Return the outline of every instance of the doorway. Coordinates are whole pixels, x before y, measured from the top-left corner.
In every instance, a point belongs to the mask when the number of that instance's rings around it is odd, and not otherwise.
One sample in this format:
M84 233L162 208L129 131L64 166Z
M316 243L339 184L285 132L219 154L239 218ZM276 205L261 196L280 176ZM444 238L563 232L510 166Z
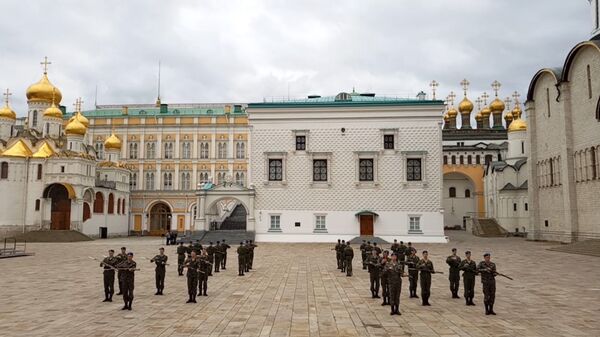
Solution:
M70 230L71 201L69 197L69 192L66 187L61 184L52 184L46 188L44 196L51 199L51 221L50 230Z
M170 207L166 204L161 202L154 205L151 209L149 213L150 222L150 235L154 235L159 236L164 234L168 231L171 231L171 220L172 216Z
M360 215L360 236L373 236L374 231L373 230L373 215Z

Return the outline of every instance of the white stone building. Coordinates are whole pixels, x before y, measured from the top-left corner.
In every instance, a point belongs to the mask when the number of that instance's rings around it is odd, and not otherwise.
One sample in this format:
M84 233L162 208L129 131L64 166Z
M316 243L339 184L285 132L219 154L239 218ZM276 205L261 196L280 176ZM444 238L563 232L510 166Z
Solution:
M536 240L555 240L568 242L592 238L600 238L600 169L598 157L600 153L600 50L599 20L600 12L597 0L591 1L594 24L591 40L579 43L569 53L562 68L546 68L537 72L531 82L527 98L526 107L529 129L528 139L530 143L529 198L531 206L529 238Z
M349 239L361 235L374 235L387 240L396 239L415 242L447 242L443 232L442 189L442 138L440 117L443 111L443 102L420 99L396 99L353 93L339 93L336 97L311 96L307 99L290 101L249 104L247 110L249 118L251 166L249 172L249 180L256 193L254 216L257 241L312 242L332 242L338 238Z

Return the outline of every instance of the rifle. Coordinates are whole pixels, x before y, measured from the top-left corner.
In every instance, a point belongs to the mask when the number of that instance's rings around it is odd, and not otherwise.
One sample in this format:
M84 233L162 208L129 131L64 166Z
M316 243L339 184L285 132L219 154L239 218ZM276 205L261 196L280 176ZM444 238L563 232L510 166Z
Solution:
M152 263L154 263L154 260L153 259L149 259L145 257L142 257L143 259L148 260ZM163 263L163 265L169 266L171 264L165 263L167 264Z
M117 270L117 271L121 270L130 271L138 271L141 269L123 268L118 268L105 263L102 261L93 257L89 256L87 257L89 258L96 261L100 262L101 264L102 265L110 267L113 270Z
M484 271L490 273L492 273L495 277L496 275L504 277L510 280L514 280L513 278L504 274L496 272L491 272L493 271L489 268L479 268L478 271Z
M407 268L410 270L424 271L428 272L432 274L442 274L442 275L445 273L438 271L432 271L427 269L411 268Z

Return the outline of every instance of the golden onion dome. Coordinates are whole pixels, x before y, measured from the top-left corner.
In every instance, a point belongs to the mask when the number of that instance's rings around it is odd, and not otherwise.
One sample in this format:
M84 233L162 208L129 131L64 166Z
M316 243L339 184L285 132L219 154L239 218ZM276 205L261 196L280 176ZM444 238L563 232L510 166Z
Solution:
M447 113L445 114L444 114L443 118L445 122L448 122L450 119L450 115L449 117Z
M522 113L522 111L519 105L517 104L512 111L513 118L516 119L521 117Z
M513 119L513 116L511 112L508 112L504 117L505 121L509 122L513 121L514 117Z
M68 135L85 135L87 131L87 127L83 124L77 119L74 119L69 122L65 128L65 133Z
M53 102L51 106L44 111L43 116L46 117L61 118L62 120L63 115L61 110L57 107L55 103Z
M89 127L89 121L82 113L78 111L69 119L69 122L74 121L72 120L76 119L87 128Z
M113 149L120 150L122 145L121 142L121 141L113 132L110 137L107 138L104 143L104 147L106 150L111 149Z
M0 118L5 118L9 119L16 120L16 113L12 110L8 104L7 102L5 105L5 106L0 109Z
M478 122L483 120L483 116L482 116L481 112L480 112L476 114L475 118L476 122L477 120Z
M512 121L508 129L508 132L525 131L527 131L527 122L520 118L519 118Z
M36 83L29 86L26 92L26 96L29 101L39 101L52 102L54 97L54 101L59 105L62 99L62 95L59 89L52 85L48 78L46 73L44 73L41 79Z
M489 107L492 112L496 114L501 113L505 110L505 103L501 100L498 98L497 98L493 101L492 101Z
M449 111L448 110L447 115L451 118L455 118L457 116L458 112L454 107L451 107Z
M486 106L486 107L483 108L480 113L481 113L482 117L485 118L490 116L491 112L492 112L490 108Z
M474 107L473 103L466 97L465 96L461 102L460 102L459 106L459 110L461 113L462 114L469 114L473 111Z

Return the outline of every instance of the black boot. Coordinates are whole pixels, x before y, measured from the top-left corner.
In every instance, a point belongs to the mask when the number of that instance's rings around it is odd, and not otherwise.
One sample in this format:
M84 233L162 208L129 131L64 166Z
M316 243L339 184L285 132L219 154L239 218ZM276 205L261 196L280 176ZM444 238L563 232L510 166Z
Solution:
M492 315L496 315L496 314L493 309L493 304L490 304L489 307L489 314Z
M485 309L485 313L486 315L490 315L490 313L489 306L487 302L484 302Z
M192 299L191 295L188 299L189 300L185 303L192 303Z
M132 308L132 302L130 299L128 306L128 310L130 310L131 312Z
M470 304L471 306L475 306L475 303L473 301L473 297L470 297Z
M109 299L108 295L105 295L105 299L101 302L108 302L109 300Z
M466 306L470 306L470 303L469 298L465 298L466 304Z

